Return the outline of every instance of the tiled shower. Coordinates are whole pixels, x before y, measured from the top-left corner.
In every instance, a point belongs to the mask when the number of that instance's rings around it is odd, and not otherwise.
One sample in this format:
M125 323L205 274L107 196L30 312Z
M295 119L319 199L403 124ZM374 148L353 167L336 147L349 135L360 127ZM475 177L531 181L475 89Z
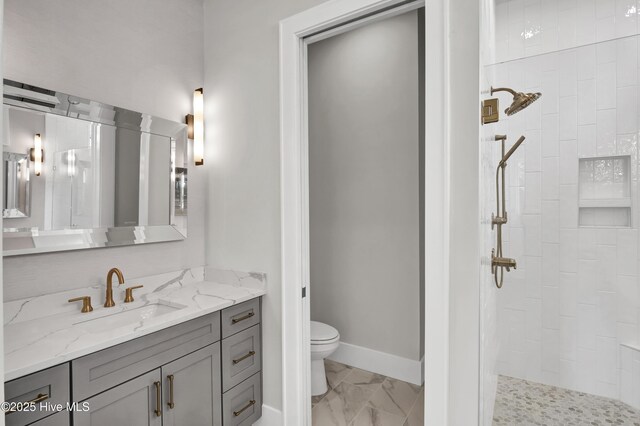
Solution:
M510 117L501 114L499 123L482 126L483 159L481 191L485 193L481 219L489 229L491 213L495 210L494 172L499 158L498 143L491 140L495 134L508 134L510 146L521 134L527 139L510 160L507 169L507 202L509 219L504 231L504 254L518 260L518 268L505 274L505 283L500 291L490 287L494 281L483 276L484 366L495 360L495 373L615 399L640 409L640 282L638 181L640 124L640 48L639 23L640 1L497 0L493 4L495 51L483 70L487 84L512 87L518 91L543 93L542 98L522 112ZM485 249L495 244L495 235L489 231L484 235ZM485 377L483 390L485 399L493 387ZM491 414L491 404L484 402L485 425ZM497 350L493 359L487 341L496 342ZM501 111L509 104L511 98L501 97ZM485 311L495 304L495 318ZM486 328L495 323L495 337Z

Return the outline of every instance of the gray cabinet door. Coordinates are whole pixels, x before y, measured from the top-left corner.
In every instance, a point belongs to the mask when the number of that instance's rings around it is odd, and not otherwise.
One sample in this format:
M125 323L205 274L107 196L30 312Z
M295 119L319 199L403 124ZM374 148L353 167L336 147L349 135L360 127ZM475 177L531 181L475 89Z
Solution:
M220 358L220 343L215 343L163 366L162 370L164 397L164 426L184 426L188 425L209 426L222 426Z
M74 411L74 426L112 426L116 425L139 426L162 426L161 412L162 408L161 393L161 381L160 368L115 387L105 392L88 399L88 411Z

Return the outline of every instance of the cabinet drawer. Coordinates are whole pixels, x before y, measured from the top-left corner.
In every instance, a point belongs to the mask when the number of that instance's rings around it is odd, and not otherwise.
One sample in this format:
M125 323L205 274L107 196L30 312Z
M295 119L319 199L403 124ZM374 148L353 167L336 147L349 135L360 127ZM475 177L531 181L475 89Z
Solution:
M70 399L70 381L69 364L66 363L5 383L5 398L7 402L15 402L40 401L43 403L54 404L61 404L66 410L66 405ZM35 403L37 410L32 412L20 411L5 414L5 421L7 426L20 426L29 424L52 414L51 410L40 410L40 402Z
M249 377L261 370L261 351L260 326L259 324L223 340L222 343L222 370L223 392L225 392Z
M261 417L262 400L261 393L261 373L257 373L245 381L223 394L223 422L224 426L246 426L251 425Z
M225 338L246 329L259 323L260 321L260 299L257 298L237 305L227 308L222 311L222 337Z
M154 369L160 366L215 342L219 340L220 334L220 321L219 311L169 328L86 356L72 361L73 377L73 401L80 401Z
M66 410L50 416L40 420L30 425L31 426L70 426L70 413Z

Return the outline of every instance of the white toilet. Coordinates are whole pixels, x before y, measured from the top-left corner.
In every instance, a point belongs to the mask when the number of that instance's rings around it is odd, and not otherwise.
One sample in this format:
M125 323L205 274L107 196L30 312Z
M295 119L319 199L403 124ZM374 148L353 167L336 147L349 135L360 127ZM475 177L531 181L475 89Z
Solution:
M327 392L327 383L324 363L324 359L332 354L338 348L340 336L338 331L332 326L320 322L310 321L310 328L311 354L311 392L313 396L321 395Z

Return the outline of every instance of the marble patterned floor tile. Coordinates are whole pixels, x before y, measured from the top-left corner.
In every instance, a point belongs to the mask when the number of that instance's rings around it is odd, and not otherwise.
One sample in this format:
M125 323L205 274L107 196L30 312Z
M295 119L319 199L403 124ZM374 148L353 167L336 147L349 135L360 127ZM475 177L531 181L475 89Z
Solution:
M386 376L353 367L352 371L349 375L345 377L344 381L353 384L382 384L386 378Z
M640 411L618 401L584 393L500 375L498 382L497 394L494 409L493 426L499 426L506 425L510 426L525 425L562 426L607 425L640 426Z
M368 385L363 386L350 384L351 383L341 382L324 397L312 410L312 418L314 426L320 426L349 425L359 412L366 404L373 394L373 389Z
M369 406L386 412L392 414L398 415L406 418L418 397L421 387L395 379L390 378L386 378L381 387L374 395L369 402Z
M369 407L364 407L356 417L350 426L403 426L404 417L394 415Z
M320 395L314 396L312 396L312 407L316 405L318 403L331 391L331 387L327 384L327 391L324 393Z
M353 367L333 361L325 359L325 370L327 378L328 383L331 389L335 388L345 378L351 373Z
M403 426L424 426L424 385L420 391L419 395L410 411L408 416Z

